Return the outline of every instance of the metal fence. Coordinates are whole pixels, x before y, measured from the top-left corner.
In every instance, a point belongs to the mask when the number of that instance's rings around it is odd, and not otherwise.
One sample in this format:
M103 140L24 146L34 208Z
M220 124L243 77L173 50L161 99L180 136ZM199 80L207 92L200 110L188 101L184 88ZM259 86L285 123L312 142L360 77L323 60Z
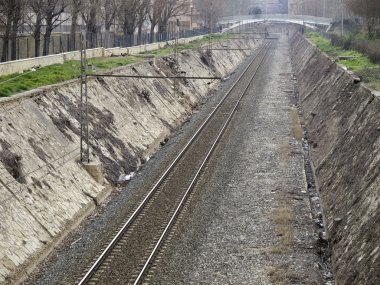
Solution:
M55 32L51 36L48 55L56 54L73 51L80 50L82 46L82 38L86 38L85 45L89 48L97 48L102 47L106 48L121 47L130 47L138 45L144 45L150 43L163 42L175 39L176 33L172 32L162 33L153 33L155 34L146 33L130 35L122 35L111 32L101 32L92 34L86 33L76 33L75 38L71 39L69 33L59 33ZM20 35L16 40L16 60L35 57L35 39L30 35ZM184 38L207 34L210 31L206 28L197 29L180 31L178 35L180 38ZM43 55L43 36L42 34L40 50L40 55ZM2 37L0 40L0 54L2 53L3 43ZM11 43L9 43L9 51L11 50ZM8 61L10 61L10 51L8 57Z

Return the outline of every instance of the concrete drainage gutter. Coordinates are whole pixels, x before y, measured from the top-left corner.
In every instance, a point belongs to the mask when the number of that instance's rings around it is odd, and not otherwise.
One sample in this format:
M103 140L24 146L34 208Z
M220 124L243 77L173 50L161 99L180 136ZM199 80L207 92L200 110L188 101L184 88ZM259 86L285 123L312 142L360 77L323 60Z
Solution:
M0 100L1 115L0 156L0 284L19 284L36 264L44 258L60 240L109 195L121 175L127 175L135 171L159 148L160 142L164 141L173 129L180 125L191 113L197 102L207 95L210 88L215 88L218 83L207 80L181 80L178 93L173 91L173 82L167 79L139 79L95 78L89 81L90 151L92 164L83 167L79 162L79 149L80 117L79 108L80 83L76 80L54 86L46 87L14 97ZM154 64L149 61L112 71L117 74L126 73L146 75L171 75L177 67L188 76L210 76L210 72L215 76L227 76L248 56L248 51L236 51L227 58L226 51L214 50L211 57L205 60L205 53L200 50L182 52L179 57L179 67L173 66L171 57L157 59ZM258 43L251 40L236 40L230 43L232 47L245 49L257 47Z

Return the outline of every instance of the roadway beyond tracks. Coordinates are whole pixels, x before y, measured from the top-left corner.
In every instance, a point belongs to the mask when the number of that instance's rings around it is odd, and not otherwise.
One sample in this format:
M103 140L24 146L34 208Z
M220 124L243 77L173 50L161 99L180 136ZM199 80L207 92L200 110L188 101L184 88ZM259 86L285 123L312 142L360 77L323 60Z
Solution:
M306 191L302 147L297 112L294 106L294 84L289 55L287 39L282 37L278 40L270 40L254 52L252 63L246 67L246 71L214 110L207 123L200 124L199 133L185 140L191 142L183 148L181 154L158 181L142 204L130 211L123 223L117 223L114 237L110 235L98 242L104 247L100 254L92 255L93 262L89 262L86 271L81 264L75 280L80 284L277 284L287 281L292 284L320 284L317 255L314 246L313 227L310 215L309 197ZM35 284L46 284L47 280L57 278L46 275ZM70 257L71 268L80 257ZM60 284L72 284L66 275ZM59 264L53 271L59 271Z

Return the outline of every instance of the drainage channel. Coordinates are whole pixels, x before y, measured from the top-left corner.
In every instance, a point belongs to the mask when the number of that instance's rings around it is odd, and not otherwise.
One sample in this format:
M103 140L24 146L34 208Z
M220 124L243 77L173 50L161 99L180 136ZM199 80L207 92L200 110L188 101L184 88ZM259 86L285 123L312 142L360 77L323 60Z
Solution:
M306 176L308 193L309 195L311 210L311 212L314 224L316 239L316 248L317 254L320 259L318 266L323 278L324 285L331 285L335 284L332 268L331 259L331 245L329 241L320 198L317 189L316 182L311 159L310 154L310 147L309 143L307 139L307 131L305 131L304 139L303 143L304 155L304 164Z

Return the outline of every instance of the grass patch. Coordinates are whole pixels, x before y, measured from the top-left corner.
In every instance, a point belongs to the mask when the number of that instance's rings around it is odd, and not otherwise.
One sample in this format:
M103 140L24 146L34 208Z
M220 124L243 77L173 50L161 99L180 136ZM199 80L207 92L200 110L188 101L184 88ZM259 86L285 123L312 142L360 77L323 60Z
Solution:
M280 156L283 161L287 162L289 160L290 152L290 147L288 142L285 142L280 145Z
M289 252L292 248L294 241L294 228L295 216L293 211L290 205L290 201L285 194L281 194L277 197L279 202L278 207L273 211L272 218L276 226L276 234L279 238L278 243L271 248L271 253L276 254L284 254Z
M380 66L372 62L369 57L359 52L351 50L346 50L342 48L332 45L330 40L325 38L316 32L308 32L307 37L321 50L329 55L337 58L342 57L351 57L353 58L337 60L339 63L345 66L350 70L355 72L357 75L361 76L364 82L370 87L376 90L380 91L380 74L379 76Z
M80 61L69 61L62 64L56 64L40 68L35 71L28 71L21 74L18 73L4 76L0 76L0 97L7 97L20 92L34 89L40 87L59 83L76 78L80 75ZM134 57L119 57L117 58L101 58L88 60L88 62L92 64L95 70L104 70L122 66L141 61L141 59Z
M201 39L195 40L188 43L180 44L178 46L178 51L186 50L191 49L196 49L209 42L210 38L209 36L206 36ZM155 50L141 53L148 55L152 55L156 57L160 57L169 55L175 53L175 49L174 46L168 46ZM211 37L211 41L212 43L221 42L227 39L229 35L225 34L212 34Z
M306 35L311 41L313 43L320 49L324 52L331 56L338 56L339 54L342 50L337 47L333 46L330 41L319 34L320 33L314 32L308 32Z
M114 68L124 66L138 62L142 60L142 59L136 57L130 56L126 57L122 57L108 58L94 58L87 61L93 65L95 69L101 69L105 70Z
M293 108L292 107L291 112L292 128L292 132L295 139L299 141L301 141L303 137L303 130L300 121L297 109Z
M278 285L282 285L299 284L302 280L302 276L299 275L293 271L290 267L286 265L282 265L269 272L268 276L271 282L272 283Z
M288 252L294 241L294 232L293 223L295 219L294 214L290 208L286 206L284 206L275 210L273 219L277 226L276 230L277 234L280 238L279 243L272 249L272 253L278 254L282 254Z

